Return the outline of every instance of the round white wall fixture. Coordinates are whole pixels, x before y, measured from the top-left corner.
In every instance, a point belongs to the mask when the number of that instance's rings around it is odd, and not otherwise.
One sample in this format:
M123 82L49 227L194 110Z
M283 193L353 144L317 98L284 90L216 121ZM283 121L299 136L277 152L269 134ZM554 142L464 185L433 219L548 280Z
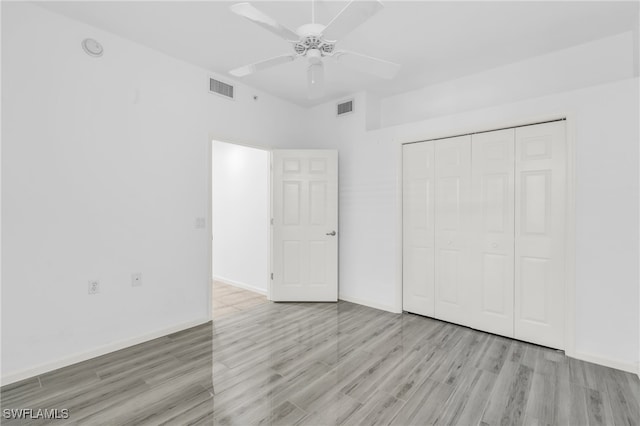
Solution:
M98 57L102 56L103 52L103 48L101 44L95 40L90 38L82 40L82 46L84 51L89 55L94 57Z

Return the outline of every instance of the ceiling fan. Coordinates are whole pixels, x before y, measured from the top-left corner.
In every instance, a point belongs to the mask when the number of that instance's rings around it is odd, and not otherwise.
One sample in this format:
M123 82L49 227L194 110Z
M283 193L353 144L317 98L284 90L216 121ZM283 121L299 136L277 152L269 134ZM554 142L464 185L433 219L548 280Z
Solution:
M339 40L364 22L383 8L382 4L379 0L373 1L364 1L352 0L326 25L315 23L315 5L312 0L312 22L301 26L294 31L280 24L248 3L239 3L230 7L233 12L255 23L281 37L292 44L293 52L257 62L231 70L230 74L237 77L241 77L301 58L307 58L309 63L307 72L308 86L308 95L310 99L316 99L322 97L324 93L324 68L322 60L327 57L332 57L346 66L386 79L392 79L398 72L400 65L389 61L345 50L336 50L335 46Z

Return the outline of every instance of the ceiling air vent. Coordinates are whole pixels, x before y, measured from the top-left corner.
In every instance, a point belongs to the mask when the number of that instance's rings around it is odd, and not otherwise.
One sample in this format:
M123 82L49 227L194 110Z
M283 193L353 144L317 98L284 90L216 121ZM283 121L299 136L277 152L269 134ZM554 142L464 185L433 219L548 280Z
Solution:
M212 78L210 78L210 92L218 94L226 97L234 100L234 86L225 83Z
M353 100L350 100L345 102L337 104L337 116L348 114L352 112L353 112Z

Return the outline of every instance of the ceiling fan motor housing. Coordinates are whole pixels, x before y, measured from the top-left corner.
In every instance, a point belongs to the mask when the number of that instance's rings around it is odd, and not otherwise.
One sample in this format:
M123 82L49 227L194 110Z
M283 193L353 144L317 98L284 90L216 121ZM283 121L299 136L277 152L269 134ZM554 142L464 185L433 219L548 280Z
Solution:
M297 32L300 36L300 40L294 44L294 48L297 54L303 56L312 56L309 54L313 51L319 52L321 56L331 55L334 51L335 43L334 41L327 41L322 36L325 26L318 24L307 24L298 28Z

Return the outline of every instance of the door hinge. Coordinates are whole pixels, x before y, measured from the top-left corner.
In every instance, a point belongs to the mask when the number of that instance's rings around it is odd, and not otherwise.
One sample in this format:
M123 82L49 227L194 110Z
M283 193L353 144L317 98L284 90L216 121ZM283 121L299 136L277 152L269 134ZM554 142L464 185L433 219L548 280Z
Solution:
M274 274L272 273L270 275L272 281L274 277Z
M270 224L273 225L274 224L274 220L272 217L270 220Z

